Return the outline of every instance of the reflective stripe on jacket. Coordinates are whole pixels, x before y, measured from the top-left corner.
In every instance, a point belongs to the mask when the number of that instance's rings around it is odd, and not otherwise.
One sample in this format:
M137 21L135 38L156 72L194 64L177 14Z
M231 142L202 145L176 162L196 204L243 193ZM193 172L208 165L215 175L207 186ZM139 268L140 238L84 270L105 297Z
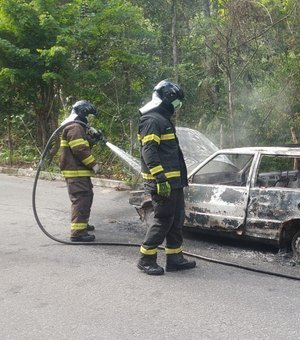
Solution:
M94 175L93 168L96 164L95 158L91 153L91 145L88 140L85 129L83 126L75 122L67 126L63 131L61 141L61 152L60 165L61 173L64 177L68 178L81 177L90 177Z

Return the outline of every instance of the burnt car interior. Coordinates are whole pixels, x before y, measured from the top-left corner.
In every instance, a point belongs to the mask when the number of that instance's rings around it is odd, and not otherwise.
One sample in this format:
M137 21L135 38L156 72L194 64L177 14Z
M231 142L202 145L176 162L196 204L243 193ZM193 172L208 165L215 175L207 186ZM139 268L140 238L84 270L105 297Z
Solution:
M249 173L253 158L253 155L241 154L220 154L211 160L192 176L191 183L198 184L208 184L234 186L246 186ZM264 188L275 187L296 188L300 188L300 158L295 158L291 156L263 155L262 154L254 186Z
M255 185L259 187L269 188L270 187L300 188L300 158L296 158L284 156L263 155L261 159L259 167Z
M246 184L253 158L253 155L241 154L222 154L217 156L205 165L197 172L192 176L191 182L197 184L211 184L218 185L241 186L246 186Z

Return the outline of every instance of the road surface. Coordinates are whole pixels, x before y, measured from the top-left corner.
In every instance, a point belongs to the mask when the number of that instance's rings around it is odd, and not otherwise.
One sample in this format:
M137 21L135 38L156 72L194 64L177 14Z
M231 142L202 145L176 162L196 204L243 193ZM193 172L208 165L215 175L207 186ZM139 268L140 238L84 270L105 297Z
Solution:
M32 213L31 198L33 179L0 174L0 186L1 190L0 209L2 231L0 253L0 339L28 340L43 339L69 340L96 339L240 339L298 339L300 335L299 322L300 282L261 274L198 260L196 269L185 272L169 273L159 277L148 276L137 269L138 247L94 246L70 246L57 243L45 236L38 227ZM141 242L144 231L133 208L128 205L128 192L105 188L94 187L95 197L91 220L97 228L95 233L98 241ZM68 240L69 203L64 182L40 181L37 193L39 217L48 231L62 239ZM231 260L241 255L243 264L247 259L252 264L266 266L270 269L299 273L299 267L287 268L273 260L275 253L267 254L261 250L251 249L242 250L231 245L211 244L207 239L200 248L206 255L211 254ZM197 240L185 239L185 245L195 251L199 245ZM159 251L159 262L164 265L164 253Z

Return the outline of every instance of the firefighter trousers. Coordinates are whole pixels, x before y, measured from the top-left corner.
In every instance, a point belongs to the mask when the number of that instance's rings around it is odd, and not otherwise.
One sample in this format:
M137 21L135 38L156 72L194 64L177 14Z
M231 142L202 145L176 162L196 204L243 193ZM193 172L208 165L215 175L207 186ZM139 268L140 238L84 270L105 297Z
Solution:
M152 194L153 213L151 215L149 219L149 226L144 240L141 247L141 251L143 255L155 255L157 247L163 243L164 239L166 239L166 248L177 250L179 253L183 240L182 231L185 215L184 193L182 188L171 190L171 194L169 198L163 197L156 194Z
M76 178L66 178L66 180L70 201L71 199L71 236L79 236L86 233L86 231L90 215L91 208L93 201L93 186L90 177L80 177Z

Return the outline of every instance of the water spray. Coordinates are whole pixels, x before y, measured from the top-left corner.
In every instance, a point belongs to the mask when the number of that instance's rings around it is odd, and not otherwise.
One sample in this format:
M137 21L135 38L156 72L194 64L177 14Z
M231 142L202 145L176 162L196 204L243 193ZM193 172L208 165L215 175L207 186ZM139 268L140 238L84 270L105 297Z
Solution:
M140 165L138 160L121 149L115 145L107 141L107 140L104 136L102 131L100 129L96 129L92 127L90 127L88 131L92 138L96 140L98 142L103 142L106 146L123 160L127 164L135 171L136 171L138 175L140 172Z
M127 153L126 152L115 145L107 141L105 143L108 148L109 148L117 155L129 165L131 166L131 168L139 174L140 172L140 165L136 158L135 158Z
M41 155L33 185L32 200L32 205L34 216L39 227L45 235L54 241L64 244L69 245L80 245L93 246L97 245L108 246L113 246L140 247L140 244L132 243L110 242L71 242L62 240L57 238L49 233L45 228L41 222L38 215L36 207L36 194L39 177L47 154L51 147L52 143L62 129L75 122L73 121L69 121L62 125L53 132L48 141ZM196 254L184 251L183 254L197 259L215 263L259 273L270 275L293 280L300 281L300 277L291 276L287 275L253 268L229 262L214 259L206 257ZM132 167L135 171L140 172L140 166L138 161L133 157L121 149L106 140L103 136L98 140L102 142L108 147L123 160ZM89 129L89 126L83 122L79 121L74 121L77 123ZM164 250L164 246L159 246L158 249Z

